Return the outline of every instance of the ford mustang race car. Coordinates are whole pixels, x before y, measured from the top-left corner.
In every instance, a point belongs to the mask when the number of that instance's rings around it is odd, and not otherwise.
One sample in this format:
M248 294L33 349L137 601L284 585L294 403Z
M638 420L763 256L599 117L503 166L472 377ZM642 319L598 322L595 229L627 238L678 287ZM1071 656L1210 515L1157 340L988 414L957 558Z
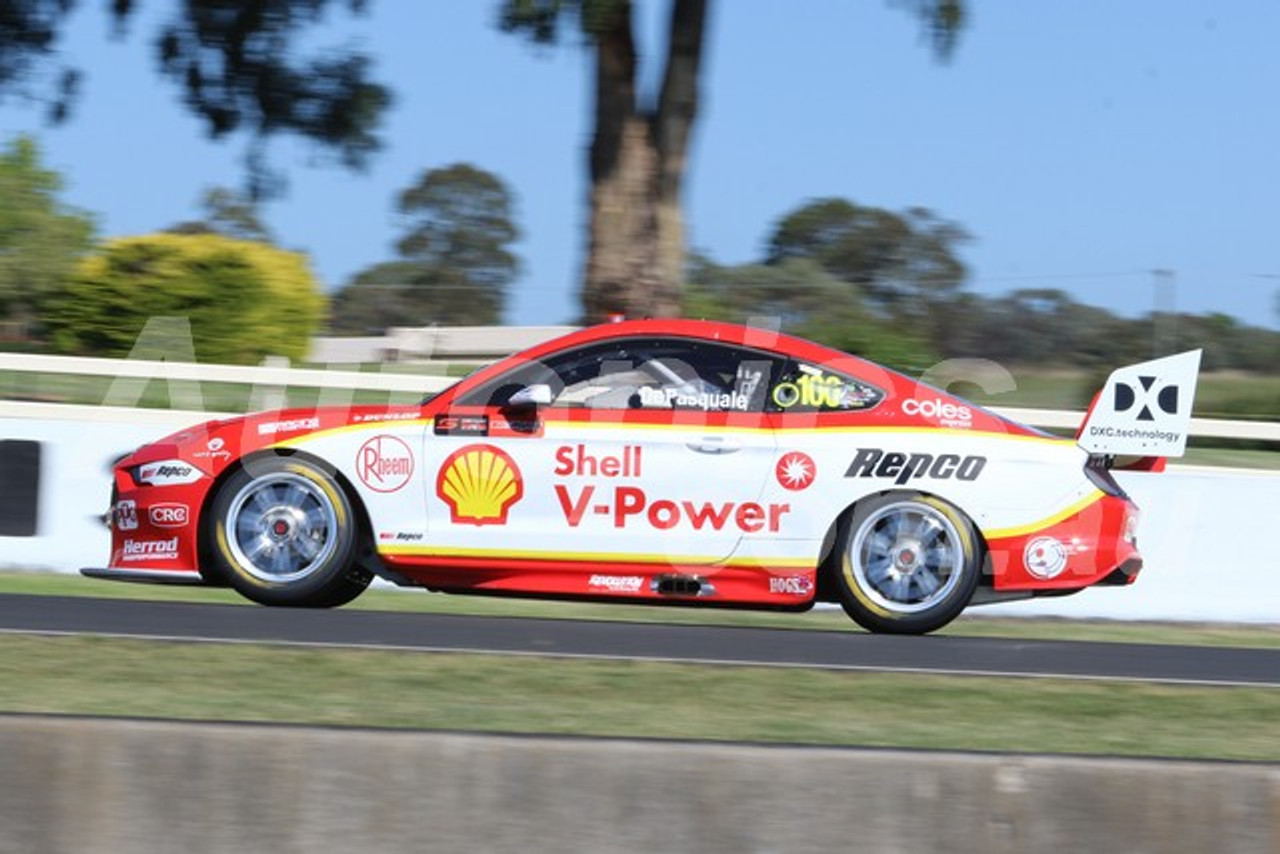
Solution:
M704 321L644 320L589 327L494 363L417 405L284 410L204 423L144 446L115 465L111 509L112 546L108 567L82 570L90 577L228 585L265 605L324 607L350 602L376 577L433 591L804 610L817 602L838 602L857 623L873 631L922 634L945 625L971 603L1070 593L1090 586L1132 583L1142 564L1136 545L1137 510L1108 470L1116 463L1154 471L1184 448L1199 351L1132 366L1113 373L1074 440L1055 438L871 362L777 332Z

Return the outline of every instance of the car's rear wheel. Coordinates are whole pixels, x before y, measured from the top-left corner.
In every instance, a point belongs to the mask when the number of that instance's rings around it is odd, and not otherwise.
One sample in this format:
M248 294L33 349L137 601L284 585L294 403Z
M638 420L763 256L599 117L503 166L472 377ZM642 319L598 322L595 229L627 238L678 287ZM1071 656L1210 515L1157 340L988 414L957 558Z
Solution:
M262 604L304 607L334 607L353 600L367 587L373 576L355 563L358 530L350 502L333 475L317 464L299 457L272 457L253 458L223 483L214 498L209 515L211 549L216 571L245 597Z
M936 498L915 493L892 493L862 500L840 525L835 580L842 607L860 625L874 632L919 634L937 630L954 619L968 605L980 577L980 551L972 524L958 509Z

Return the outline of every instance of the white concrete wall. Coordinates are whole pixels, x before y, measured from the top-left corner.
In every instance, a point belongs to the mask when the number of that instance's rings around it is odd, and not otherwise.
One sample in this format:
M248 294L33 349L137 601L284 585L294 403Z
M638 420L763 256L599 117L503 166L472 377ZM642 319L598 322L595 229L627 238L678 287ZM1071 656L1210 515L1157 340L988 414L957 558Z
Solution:
M1138 544L1145 561L1144 569L1133 586L1090 589L1070 597L999 605L979 614L1035 614L1144 620L1280 622L1280 472L1173 466L1161 474L1117 472L1117 479L1142 510Z
M1133 587L1095 589L1070 597L990 606L975 613L997 615L1055 615L1125 619L1280 622L1280 473L1172 466L1165 474L1118 474L1143 511L1139 542L1147 566ZM96 419L0 418L0 439L37 439L44 443L38 537L0 537L0 567L73 572L84 566L105 565L110 536L97 520L109 503L109 466L116 457L202 416L181 413L68 408Z

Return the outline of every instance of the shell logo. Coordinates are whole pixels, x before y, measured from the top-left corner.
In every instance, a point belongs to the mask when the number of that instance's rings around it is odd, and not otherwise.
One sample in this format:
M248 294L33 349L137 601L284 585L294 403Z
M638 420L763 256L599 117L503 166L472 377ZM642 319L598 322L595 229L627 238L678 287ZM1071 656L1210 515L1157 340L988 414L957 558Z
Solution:
M449 455L441 466L437 479L437 494L450 508L453 524L502 525L506 523L509 509L523 496L523 482L521 473L514 460L503 449L487 444L476 444L463 447Z

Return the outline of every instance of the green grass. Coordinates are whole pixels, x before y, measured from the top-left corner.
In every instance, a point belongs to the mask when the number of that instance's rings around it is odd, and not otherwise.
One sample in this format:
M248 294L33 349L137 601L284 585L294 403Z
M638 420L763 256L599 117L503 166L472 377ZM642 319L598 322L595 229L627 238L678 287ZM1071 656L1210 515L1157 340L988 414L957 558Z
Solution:
M103 637L0 634L0 713L66 714L376 727L933 749L1280 761L1280 689L1180 686L1062 679L1027 679L844 672L763 667L571 660L535 657L136 640ZM370 590L351 607L415 612L764 626L848 633L858 630L837 610L784 614L579 604L447 596L413 591ZM942 634L1280 648L1280 627L975 618L964 617ZM228 590L120 584L55 574L0 572L0 592L35 595L74 595L230 603L256 608Z
M1280 470L1280 451L1258 450L1231 448L1197 447L1189 446L1184 456L1174 464L1210 466L1264 470Z
M423 365L375 365L333 366L334 369L423 377L423 392L408 392L324 390L303 386L290 386L281 390L287 407L310 407L327 403L388 404L412 404L425 395L427 379L444 376L453 380L473 372L479 364L470 362L449 362ZM100 405L116 380L100 376L18 371L0 371L0 399L91 405ZM215 412L246 412L262 406L262 394L265 390L249 384L213 381L179 383L181 387L197 390L203 410ZM162 380L121 380L126 396L141 394L135 405L141 408L180 408L191 405L171 400L169 384Z
M962 750L1128 755L1280 761L1280 689L1210 688L1054 680L919 676L637 662L570 661L481 655L308 649L87 638L11 636L0 637L0 709L12 713L45 713L377 727Z
M1016 384L1015 390L988 395L974 384L965 383L953 390L983 405L1053 409L1084 409L1105 381L1108 371L1093 373L1079 369L1012 366L1009 370ZM1197 385L1195 407L1195 416L1210 418L1280 420L1280 375L1227 372L1201 373Z

